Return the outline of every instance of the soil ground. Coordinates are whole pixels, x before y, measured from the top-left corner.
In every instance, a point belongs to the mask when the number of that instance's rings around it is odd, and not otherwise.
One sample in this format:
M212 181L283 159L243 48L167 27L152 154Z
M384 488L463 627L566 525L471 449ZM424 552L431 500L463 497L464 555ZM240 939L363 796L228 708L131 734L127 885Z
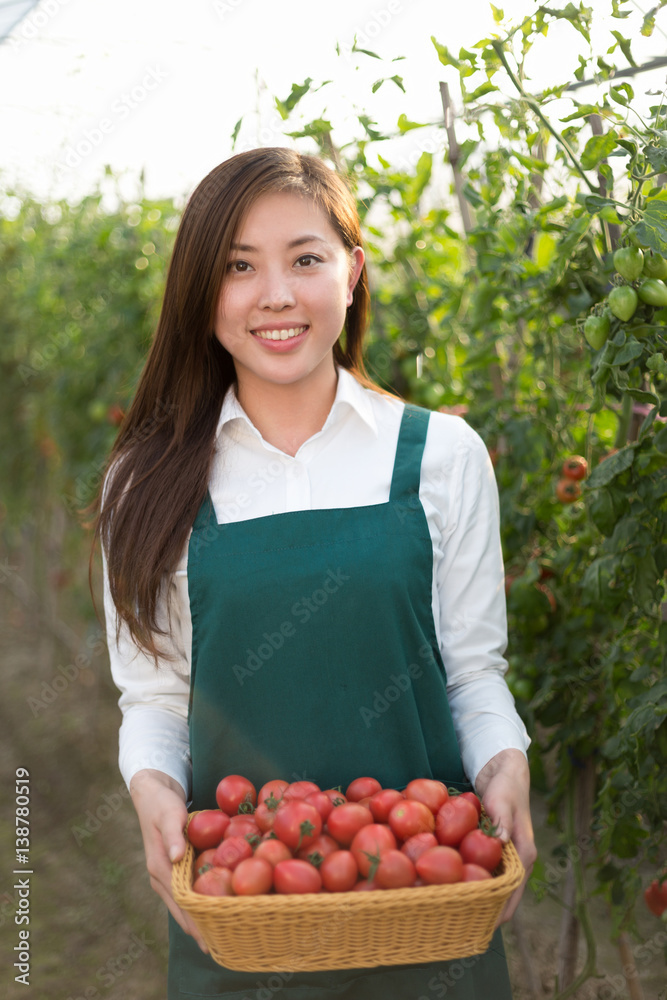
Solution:
M89 665L77 668L55 641L32 632L24 612L10 601L0 600L3 612L0 645L2 688L0 703L0 771L3 807L0 827L0 996L13 1000L165 1000L167 942L165 909L148 884L138 823L116 765L117 731L120 717L106 657L96 626L91 628L88 649L92 648ZM520 931L543 997L553 997L561 909L553 899L538 901L527 891L520 909L521 928L506 924L504 935L516 1000L534 1000L515 936ZM666 927L641 905L637 907L638 936L631 941L645 1000L667 1000L665 965ZM611 923L603 901L593 898L591 904L598 948L597 967L599 974L577 993L578 1000L618 1000L631 996L621 978L621 958L610 938ZM30 876L15 876L14 784L17 767L30 772L31 806ZM13 886L18 878L29 878L30 988L14 981L19 926L14 921L19 898ZM549 858L558 838L546 823L544 805L538 798L534 805L536 834L542 858Z

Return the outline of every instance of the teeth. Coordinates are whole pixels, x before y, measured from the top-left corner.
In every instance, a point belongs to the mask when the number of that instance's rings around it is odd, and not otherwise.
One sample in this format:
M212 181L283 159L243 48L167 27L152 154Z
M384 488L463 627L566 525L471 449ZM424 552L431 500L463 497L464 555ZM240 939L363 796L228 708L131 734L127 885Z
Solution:
M253 331L256 335L262 339L275 340L285 340L294 338L304 332L308 328L305 326L300 327L280 330L264 331Z

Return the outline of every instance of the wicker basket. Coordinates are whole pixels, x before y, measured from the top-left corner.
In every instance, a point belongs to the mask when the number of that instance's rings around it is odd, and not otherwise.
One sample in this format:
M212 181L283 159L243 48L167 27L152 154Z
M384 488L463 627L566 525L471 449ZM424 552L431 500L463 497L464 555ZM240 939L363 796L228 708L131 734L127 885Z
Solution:
M493 880L382 891L240 897L210 897L192 891L195 851L189 844L185 857L173 867L172 880L173 897L178 905L193 918L213 958L219 964L234 970L263 972L327 970L421 963L459 958L484 952L488 947L498 916L511 893L520 885L525 871L511 842L504 847L498 874Z

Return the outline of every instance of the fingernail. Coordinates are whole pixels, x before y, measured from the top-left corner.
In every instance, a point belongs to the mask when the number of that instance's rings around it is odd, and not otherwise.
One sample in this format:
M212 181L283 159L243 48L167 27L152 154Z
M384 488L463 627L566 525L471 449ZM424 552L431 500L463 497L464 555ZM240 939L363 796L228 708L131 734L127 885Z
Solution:
M170 861L174 862L178 859L180 852L179 847L175 845L172 845L169 850L169 857Z

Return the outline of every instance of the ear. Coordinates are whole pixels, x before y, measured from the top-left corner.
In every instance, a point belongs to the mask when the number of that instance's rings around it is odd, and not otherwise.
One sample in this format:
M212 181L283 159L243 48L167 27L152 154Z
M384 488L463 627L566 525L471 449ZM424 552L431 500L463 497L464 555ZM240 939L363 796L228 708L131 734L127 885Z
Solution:
M351 264L348 283L347 296L347 306L351 306L353 299L353 293L360 276L365 260L365 255L363 250L359 245L351 250Z

